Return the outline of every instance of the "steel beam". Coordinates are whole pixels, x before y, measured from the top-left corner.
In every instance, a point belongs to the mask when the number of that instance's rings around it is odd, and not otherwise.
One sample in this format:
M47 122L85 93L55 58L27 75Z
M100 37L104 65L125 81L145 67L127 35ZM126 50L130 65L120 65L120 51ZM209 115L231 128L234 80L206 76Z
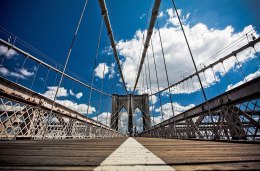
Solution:
M53 70L54 71L60 73L58 74L62 74L62 71L61 71L54 67L44 62L33 56L28 53L27 53L19 48L1 39L0 40L0 44L2 44L8 47L8 49L10 48L15 50L16 51L38 63L42 65L47 67L48 68ZM76 79L73 77L65 73L64 72L64 76L84 86L97 92L107 96L112 96L108 94L96 89L89 85L77 79Z
M25 87L10 81L2 77L0 77L0 97L2 97L13 101L20 102L27 104L32 106L39 107L45 110L50 110L53 102L52 100L47 98L42 95L31 90ZM109 130L114 130L109 127L85 116L73 110L58 103L54 103L54 112L67 117L76 119L82 121L83 121L92 125L98 126Z
M210 110L212 111L223 106L228 105L226 106L234 105L248 101L253 99L260 98L260 88L259 90L260 84L260 77L257 78L237 87L218 96L208 101L208 104L204 103L203 103L176 116L162 122L154 126L150 129L148 131L153 129L157 129L157 128L166 126L170 124L173 124L186 119L198 116Z
M117 63L118 68L123 84L126 94L128 94L127 88L126 85L122 71L119 58L118 55L115 42L109 18L107 9L106 5L105 0L99 0L99 3L101 11L102 17L104 17L105 24L106 26L108 35L110 39L111 46L113 50L114 56Z

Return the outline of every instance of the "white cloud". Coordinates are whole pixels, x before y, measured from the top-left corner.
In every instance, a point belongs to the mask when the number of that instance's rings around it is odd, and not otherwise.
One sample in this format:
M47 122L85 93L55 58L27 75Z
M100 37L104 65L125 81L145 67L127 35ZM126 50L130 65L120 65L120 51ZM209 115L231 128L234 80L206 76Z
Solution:
M115 75L115 65L117 64L113 63L112 63L110 68L109 66L109 70L110 74L109 72L109 78L113 78Z
M173 24L174 26L179 25L179 23L176 12L171 8L169 9L167 9L166 12L168 14L169 18L167 20L167 24ZM180 17L182 13L182 12L179 8L178 13Z
M46 87L49 89L44 93L43 92L43 96L47 97L48 98L53 100L55 96L55 94L57 90L58 87L56 86L55 86ZM57 97L64 97L68 96L67 89L63 88L65 87L60 87L57 94Z
M84 104L79 104L75 102L68 100L56 100L56 102L73 110L82 114L86 114L87 113L88 105ZM51 86L46 88L48 88L48 89L45 93L41 94L44 96L52 100L53 100L57 89L57 86ZM60 87L58 93L57 92L57 97L64 97L68 96L68 91L64 87ZM80 93L82 92L75 94L71 91L73 90L69 90L69 94L78 98L80 98L83 94L84 93ZM90 106L89 109L89 114L91 114L96 111L95 107Z
M249 31L254 30L252 25L246 26L241 32L235 32L233 26L228 26L223 29L208 28L205 24L201 23L196 24L193 26L187 25L190 14L188 12L185 16L182 11L179 10L182 20L184 21L183 26L189 41L192 52L199 69L202 68L198 65L203 62L217 52L233 42ZM180 81L183 77L185 75L194 73L194 69L187 46L180 27L177 21L176 15L171 8L165 11L168 15L167 23L160 30L167 68L168 70L170 84ZM140 60L140 52L142 52L143 35L146 35L147 30L137 30L132 39L128 40L120 40L117 44L119 54L125 58L122 61L122 70L128 89L135 86L134 85ZM157 70L159 74L159 80L160 88L168 87L167 86L166 78L162 55L158 30L155 29L155 31L152 37L155 56L155 61L157 66ZM206 70L205 73L207 80L205 80L203 72L200 76L204 86L209 86L215 83L214 75L219 82L219 75L225 74L222 65L216 65L214 68L214 74L210 70ZM200 86L197 77L194 77L189 80L189 85L180 85L174 93L191 93L200 89ZM150 65L152 88L152 92L156 92L157 88L155 72L152 54L151 46L150 44L148 51L148 57ZM245 39L230 48L205 64L207 65L230 53L235 50L244 45L247 44L247 40ZM252 50L248 49L236 55L238 59L242 64L255 57ZM225 69L228 71L235 68L236 64L236 59L233 57L228 60L224 61ZM137 87L141 87L139 79ZM148 65L147 59L144 65ZM255 33L257 38L259 35ZM259 51L260 47L256 50Z
M95 69L95 76L99 77L99 78L103 79L109 71L109 68L106 63L99 63L99 64Z
M10 59L14 56L19 54L14 50L12 49L7 50L9 49L5 46L1 45L0 45L0 56L3 55L5 55L7 59Z
M70 89L69 92L70 95L73 96L74 96L78 99L79 99L84 95L82 94L84 93L80 92L76 94Z
M149 107L149 111L153 111L155 108L155 106L154 105L150 105Z
M18 72L9 71L8 69L2 66L1 68L0 66L0 74L4 76L10 76L23 79L26 79L26 77L22 74Z
M70 88L69 93L71 96L75 96L75 94Z
M153 95L149 98L152 104L155 104L157 101L157 96Z
M0 74L4 76L10 76L18 78L25 79L28 77L30 77L34 75L35 73L33 70L32 72L25 68L22 68L18 69L14 68L15 71L12 71L7 68L3 67L5 66L0 66Z
M9 72L9 70L7 68L1 67L0 70L1 75L7 76Z
M74 96L79 99L83 96L83 93L81 92L78 93Z
M157 18L162 18L164 15L163 11L162 11L158 14Z
M98 116L98 121L103 124L109 126L110 126L111 117L111 113L109 112L104 112L99 115ZM97 120L97 116L95 117L94 117L91 119Z
M119 131L123 133L127 133L128 131L128 113L126 112L120 112L119 115L119 124L118 122Z
M140 20L144 18L146 15L144 12L139 18Z
M17 70L26 77L30 77L34 75L34 72L30 72L30 71L24 68L19 69Z
M69 100L56 100L57 102L58 103L67 107L79 113L83 114L87 114L88 105L84 104L79 104L75 102L73 102ZM89 114L93 114L92 113L96 112L96 111L95 107L90 106L89 109Z
M257 71L246 76L245 79L244 79L241 81L240 81L233 85L231 84L230 86L229 84L226 90L227 91L239 86L249 81L254 79L255 78L259 77L260 75L260 70Z
M172 105L173 103L174 114L175 116L184 112L194 107L196 106L194 104L190 104L186 106L183 106L177 102L173 102ZM164 120L168 119L173 116L172 112L171 103L165 103L167 104L162 105L162 109L164 117ZM154 119L156 124L162 121L161 113L161 109L160 107L155 109L156 112L160 112L160 116L155 117Z

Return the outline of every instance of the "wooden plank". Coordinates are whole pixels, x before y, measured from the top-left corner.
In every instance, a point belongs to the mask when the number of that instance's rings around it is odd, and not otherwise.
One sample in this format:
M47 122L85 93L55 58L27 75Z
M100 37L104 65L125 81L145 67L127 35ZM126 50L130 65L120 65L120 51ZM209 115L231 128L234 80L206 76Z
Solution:
M109 138L105 139L93 139L75 140L71 139L61 140L38 140L4 141L0 141L0 170L92 170L98 166L116 149L127 139L125 138ZM203 141L182 140L166 139L143 138L136 138L136 140L161 159L168 165L177 170L260 170L260 144L231 143L227 142Z
M96 167L100 165L100 163L124 142L127 138L108 138L104 139L90 139L74 140L70 139L60 140L47 140L7 141L0 141L0 170L42 170L92 170Z
M260 144L231 143L227 142L202 141L184 140L166 139L150 138L136 138L137 142L138 141L148 149L160 158L168 165L172 166L177 170L260 170Z

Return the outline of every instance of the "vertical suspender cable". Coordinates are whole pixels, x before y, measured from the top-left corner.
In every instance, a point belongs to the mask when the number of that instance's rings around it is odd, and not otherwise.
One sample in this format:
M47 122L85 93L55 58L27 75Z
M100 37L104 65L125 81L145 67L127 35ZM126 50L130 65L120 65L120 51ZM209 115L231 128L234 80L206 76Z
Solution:
M24 60L21 68L24 69L24 66L27 60L28 60L28 56L26 56L25 60ZM19 78L18 76L15 82L17 85ZM18 71L17 72L18 74Z
M206 105L208 109L207 109L210 115L211 115L211 112L209 108L208 107L208 102L205 91L203 87L201 79L199 75L197 67L192 53L188 40L186 36L185 31L184 29L178 13L177 8L174 2L174 0L172 0L173 5L176 12L176 14L178 18L179 23L181 27L185 40L190 54L192 60L196 73L197 76L199 81L200 85L203 95L203 96L205 100Z
M35 72L32 82L30 89L32 89L37 75L40 64L39 62L38 65L36 69L35 68Z
M67 66L71 53L76 37L81 23L86 7L86 6L88 2L88 0L86 0L84 6L79 20L78 23L77 27L72 40L67 56L66 60L61 76L58 86L56 90L55 94L51 108L50 112L50 116L52 114L54 105L56 100L59 89L63 80L64 74L66 70ZM48 122L46 123L46 127L43 137L44 138L47 128Z
M221 61L221 63L223 67L225 74L227 80L229 85L231 85L231 83L227 74L227 72L223 63L223 61Z
M236 60L242 74L242 76L243 76L245 81L247 82L247 80L242 68L242 64L239 62L237 57L235 53L234 57L235 55Z
M102 16L102 21L101 23L99 35L98 42L97 46L96 51L94 62L92 74L91 87L93 87L94 81L95 69L97 61L97 57L99 52L99 48L101 39L103 26L104 20L104 16ZM92 96L92 89L90 89L88 104L87 111L87 115L88 117L90 105Z
M42 92L44 92L46 84L49 74L50 69L49 67L45 78L45 79L43 87Z
M254 46L251 47L254 49L255 53L257 56L260 61L260 57L256 50ZM255 40L255 38L252 32L251 36L252 34L252 39ZM248 35L246 33L246 36L249 44L249 42Z
M147 56L148 68L149 76L148 74L149 78L149 81L150 91L152 95L152 89L151 80L150 67L149 56L147 52ZM154 104L153 103L152 111L153 119L153 123L155 123L154 120L154 111L153 113L154 108ZM151 97L152 99L152 96Z
M103 69L103 74L102 72L103 77L102 81L101 90L102 92L104 83L105 72L107 59L107 54L105 60L105 61ZM99 105L99 107L97 115L97 122L98 120L98 116L100 112L101 104L102 94L100 94Z
M147 31L146 39L145 41L143 50L142 55L141 61L140 61L138 70L135 83L134 86L133 93L135 92L136 88L141 72L144 61L148 47L153 31L154 26L158 13L161 1L162 0L155 0L154 3L153 9L152 11L152 15L150 21L149 27Z
M217 87L218 95L220 95L220 91L219 87L217 83L217 79L215 73L213 69L213 65L212 67L210 67L213 74L214 79L215 81L213 82L215 82Z
M144 62L145 72L146 84L146 88L147 92L146 92L148 95L148 88L149 90L148 82L147 71L146 64ZM148 53L147 52L147 54L148 54Z
M157 84L158 92L159 90L159 83L157 69L155 59L154 51L153 47L152 38L151 40L151 44L152 48L153 58L155 70L156 72L155 71L156 75ZM164 120L162 106L161 98L161 94L159 93L159 97L160 107L162 119L162 122Z
M157 26L159 35L161 48L163 60L164 62L164 66L167 80L167 84L169 88L170 86L168 74L166 63L165 58L163 47L162 42L160 31L158 21L156 21ZM170 98L172 113L173 117L174 115L174 110L173 106L172 95L170 89L168 89Z

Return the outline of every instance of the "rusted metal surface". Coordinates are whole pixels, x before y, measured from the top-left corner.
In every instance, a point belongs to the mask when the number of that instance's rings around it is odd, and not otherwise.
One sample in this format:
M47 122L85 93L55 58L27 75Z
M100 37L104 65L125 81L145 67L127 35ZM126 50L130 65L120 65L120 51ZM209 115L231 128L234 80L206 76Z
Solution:
M52 100L45 97L29 89L0 77L0 104L1 108L0 115L0 139L32 138L30 139L55 138L71 138L110 137L114 137L121 136L118 132L105 125L97 122L85 116L58 103L55 103L52 114L50 114L51 104L52 106Z
M204 103L193 108L185 112L154 126L148 130L139 134L140 136L151 137L182 138L180 139L194 138L198 139L233 140L239 140L260 141L260 126L259 122L260 118L259 112L260 84L260 77L257 78L218 96L208 101L208 104Z

